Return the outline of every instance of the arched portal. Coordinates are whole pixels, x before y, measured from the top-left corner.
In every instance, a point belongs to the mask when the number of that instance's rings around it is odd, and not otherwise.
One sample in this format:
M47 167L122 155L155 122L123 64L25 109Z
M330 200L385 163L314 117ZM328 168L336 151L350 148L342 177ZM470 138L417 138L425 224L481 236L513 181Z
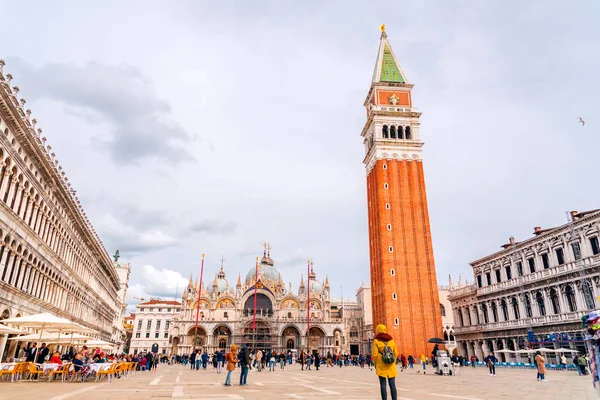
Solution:
M213 333L214 339L214 344L220 349L226 349L231 343L231 331L228 327L224 325L220 325L215 329Z
M325 336L325 332L321 328L317 327L311 327L308 336L308 352L312 352L316 350L320 350L322 352L324 344Z
M203 348L207 343L207 335L206 331L203 327L199 326L196 331L196 327L193 327L188 330L187 335L185 339L185 343L184 343L188 351L197 350Z
M256 321L256 325L254 328L252 320L251 322L247 323L243 331L243 344L245 344L251 349L260 349L264 351L272 350L273 345L270 326L266 322L262 321Z
M294 349L299 350L300 342L300 333L298 328L294 326L288 326L283 330L282 335L282 343L286 349Z

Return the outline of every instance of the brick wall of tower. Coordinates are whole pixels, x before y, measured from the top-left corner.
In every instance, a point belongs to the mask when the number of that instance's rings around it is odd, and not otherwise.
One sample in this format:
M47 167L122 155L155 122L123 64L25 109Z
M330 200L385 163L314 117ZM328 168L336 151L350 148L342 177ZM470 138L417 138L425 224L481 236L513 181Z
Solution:
M401 354L417 356L424 354L429 356L433 346L426 342L429 338L442 336L442 328L438 294L422 162L390 159L377 161L367 178L370 255L370 268L372 288L373 326L382 323L387 325L389 333L394 337ZM394 319L399 318L399 325L395 326ZM391 269L395 269L395 276L391 275ZM393 252L389 252L389 246L393 246ZM390 209L386 209L386 204L390 204ZM389 189L383 188L386 182ZM394 292L398 298L393 299ZM391 231L387 226L391 223Z

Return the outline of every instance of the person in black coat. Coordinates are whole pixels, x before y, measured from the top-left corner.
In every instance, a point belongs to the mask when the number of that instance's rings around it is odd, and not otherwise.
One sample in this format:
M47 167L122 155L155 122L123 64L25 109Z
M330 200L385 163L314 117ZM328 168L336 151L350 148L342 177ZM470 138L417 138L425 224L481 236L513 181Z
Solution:
M46 344L47 343L42 343L42 344L39 350L38 349L37 361L35 361L39 364L41 364L45 362L47 357L49 353L49 349Z
M321 361L321 357L318 351L318 349L315 354L314 360L314 364L317 371L319 370L320 363Z
M37 343L33 343L32 347L27 348L26 351L26 361L29 362L34 362L35 360L37 348Z
M241 367L240 380L240 386L244 386L247 385L247 378L250 365L249 350L245 344L240 351L238 355L239 362Z

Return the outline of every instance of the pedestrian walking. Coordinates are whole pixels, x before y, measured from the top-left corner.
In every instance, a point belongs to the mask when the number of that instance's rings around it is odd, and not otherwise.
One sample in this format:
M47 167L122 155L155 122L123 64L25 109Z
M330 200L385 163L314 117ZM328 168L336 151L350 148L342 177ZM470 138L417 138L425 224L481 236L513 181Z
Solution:
M283 370L284 370L285 366L286 358L285 354L282 351L279 356L280 369Z
M304 348L301 352L300 356L301 370L304 370L304 366L306 362L306 354L304 350Z
M412 369L413 369L414 363L415 362L414 357L410 354L409 353L408 360L409 368Z
M216 353L216 357L217 363L216 365L217 373L221 373L222 367L224 360L224 356L223 351L219 351Z
M263 354L261 350L260 349L256 352L256 356L257 368L258 372L262 372L263 360Z
M247 386L247 378L250 365L249 350L245 344L240 351L238 357L240 364L241 368L240 379L240 386Z
M426 374L427 360L426 356L423 354L421 354L420 358L423 371L424 374ZM416 372L419 373L420 371L420 370Z
M189 357L190 366L192 370L195 369L195 364L196 352L192 352Z
M387 329L385 325L381 324L376 327L376 335L373 342L372 349L372 353L374 358L376 373L379 378L380 386L380 391L382 400L387 400L387 390L386 386L389 385L392 400L397 400L397 394L395 382L395 378L397 375L397 370L395 361L398 356L398 351L396 345L392 336L387 333Z
M238 361L237 356L237 348L235 344L232 344L229 352L225 354L225 360L227 363L226 370L227 368L227 373L226 380L224 384L224 386L232 386L231 383L231 376L234 369Z
M314 362L315 368L318 372L321 361L320 356L318 349L315 354L315 360Z
M198 370L200 369L202 362L202 355L200 350L197 350L195 356L195 369Z
M566 363L567 365L567 360L564 354L563 353L560 357L560 359L561 369L565 369L567 368Z
M542 356L540 351L537 351L534 359L537 367L538 372L537 375L537 380L539 381L546 382L545 375L546 373L545 358Z
M587 369L586 371L587 364L587 360L585 356L583 354L579 356L577 360L578 370L580 373L580 375L587 375Z
M486 363L488 367L490 372L490 376L491 376L495 377L496 375L495 365L498 361L498 359L494 356L493 352L488 355L488 356L484 358L484 362Z

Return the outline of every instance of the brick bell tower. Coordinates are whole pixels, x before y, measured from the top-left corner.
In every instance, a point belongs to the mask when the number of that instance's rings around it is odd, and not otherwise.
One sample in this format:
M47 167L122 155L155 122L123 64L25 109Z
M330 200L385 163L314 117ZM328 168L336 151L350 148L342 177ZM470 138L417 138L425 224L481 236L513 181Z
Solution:
M367 120L361 134L364 140L366 155L362 163L366 164L370 255L370 270L372 290L373 325L384 323L395 340L400 354L411 354L416 358L422 354L429 356L433 345L427 343L428 339L442 335L441 315L433 253L422 159L422 142L420 136L420 113L413 107L411 92L413 85L408 82L388 41L384 25L382 25L379 51L369 92L364 104L367 110Z

